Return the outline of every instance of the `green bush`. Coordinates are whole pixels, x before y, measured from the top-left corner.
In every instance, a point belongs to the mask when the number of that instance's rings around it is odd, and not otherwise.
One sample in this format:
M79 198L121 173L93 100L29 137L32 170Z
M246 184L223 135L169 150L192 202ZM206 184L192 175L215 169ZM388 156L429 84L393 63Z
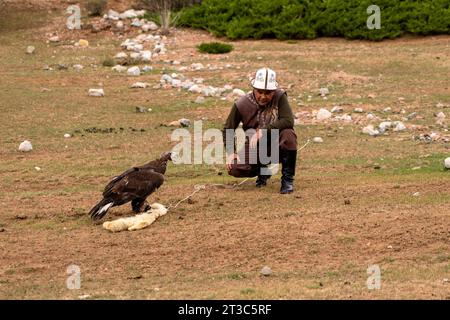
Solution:
M202 43L197 47L199 51L203 53L218 54L227 53L233 50L233 46L229 44L217 42L211 42L209 43Z
M230 39L260 38L295 39L312 39L318 37L343 37L351 39L359 39L380 40L388 38L394 38L406 33L422 35L439 34L450 34L450 0L294 0L231 0L227 1L217 0L203 0L201 4L183 9L177 25L205 29L217 36L224 36ZM367 19L371 14L367 14L367 8L373 4L379 5L381 12L381 29L370 30L367 26Z
M102 64L103 66L108 67L112 67L116 65L116 63L114 59L108 57L108 58L103 59Z
M107 0L88 0L86 4L86 8L89 13L89 15L94 16L98 16L102 15L106 8L107 4Z

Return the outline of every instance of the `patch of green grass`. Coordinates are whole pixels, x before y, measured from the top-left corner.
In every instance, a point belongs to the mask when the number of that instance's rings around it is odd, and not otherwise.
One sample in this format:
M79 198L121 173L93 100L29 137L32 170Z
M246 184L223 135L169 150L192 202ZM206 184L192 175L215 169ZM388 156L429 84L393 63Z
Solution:
M230 52L233 50L233 46L229 44L217 42L211 42L207 43L202 43L197 47L199 52L204 53L217 54L221 54Z
M252 288L244 288L246 289L241 289L240 292L242 295L251 295L256 293L256 290Z
M247 277L245 273L235 272L233 273L231 273L227 275L227 278L233 280L241 280L246 278Z

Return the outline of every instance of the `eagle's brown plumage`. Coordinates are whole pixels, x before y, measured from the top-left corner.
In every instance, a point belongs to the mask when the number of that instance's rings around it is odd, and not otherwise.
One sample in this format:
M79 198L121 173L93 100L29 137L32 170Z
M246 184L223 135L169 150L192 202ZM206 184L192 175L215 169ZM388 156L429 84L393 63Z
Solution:
M132 168L113 178L106 186L103 192L103 199L93 207L89 213L93 220L99 220L104 217L111 207L123 205L131 201L133 211L137 213L148 210L150 206L146 201L147 197L162 185L164 181L164 175L166 171L167 162L172 159L172 155L169 151L162 154L160 158L149 162L141 166Z

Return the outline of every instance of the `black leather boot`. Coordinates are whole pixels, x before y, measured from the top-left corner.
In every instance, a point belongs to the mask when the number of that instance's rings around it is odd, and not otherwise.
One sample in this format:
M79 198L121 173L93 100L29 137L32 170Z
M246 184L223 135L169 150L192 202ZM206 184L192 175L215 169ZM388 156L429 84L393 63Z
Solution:
M270 177L270 175L258 175L258 177L256 181L256 187L259 188L260 188L267 185L267 181Z
M282 172L281 185L280 194L288 194L294 192L294 180L297 154L297 150L280 150L280 161L282 165Z

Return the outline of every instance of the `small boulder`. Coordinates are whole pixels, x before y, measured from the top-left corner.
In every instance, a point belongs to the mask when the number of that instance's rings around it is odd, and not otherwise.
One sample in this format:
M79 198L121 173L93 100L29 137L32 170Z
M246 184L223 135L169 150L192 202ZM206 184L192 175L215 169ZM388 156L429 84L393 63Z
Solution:
M19 146L19 151L24 152L28 152L32 150L33 148L31 142L27 140L23 141Z

